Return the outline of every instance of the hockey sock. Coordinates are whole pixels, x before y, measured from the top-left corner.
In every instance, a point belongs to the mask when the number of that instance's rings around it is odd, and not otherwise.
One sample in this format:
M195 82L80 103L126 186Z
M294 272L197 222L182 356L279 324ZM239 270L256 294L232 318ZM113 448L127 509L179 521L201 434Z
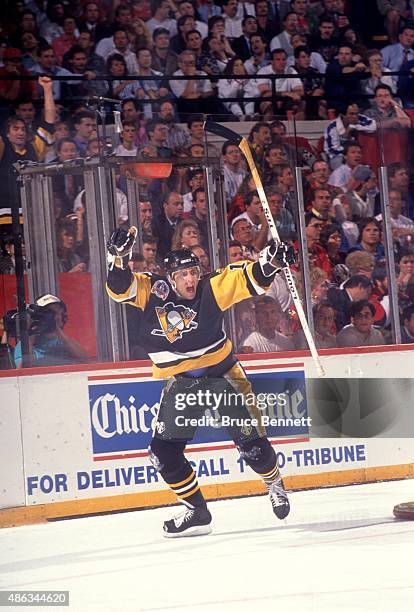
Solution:
M280 477L276 454L273 448L267 438L260 438L255 440L244 443L238 446L239 451L241 456L246 462L263 480L267 488L276 480Z
M181 502L188 506L195 507L206 507L206 503L200 489L196 475L190 464L186 459L183 452L185 447L185 442L164 441L155 437L150 444L149 453L151 462L171 489L177 496Z

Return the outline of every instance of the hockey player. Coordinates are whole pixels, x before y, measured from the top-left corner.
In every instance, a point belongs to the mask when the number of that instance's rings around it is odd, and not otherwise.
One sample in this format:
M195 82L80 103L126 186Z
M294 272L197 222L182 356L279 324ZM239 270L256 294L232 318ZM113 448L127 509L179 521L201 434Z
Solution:
M168 253L163 262L167 277L146 273L132 273L128 265L137 230L133 226L128 232L117 228L108 241L108 270L107 293L117 302L130 304L142 310L140 338L153 364L153 377L167 379L161 398L156 428L149 450L150 460L165 481L186 507L185 511L177 517L164 523L164 537L210 534L211 516L199 486L194 470L184 455L185 444L192 439L196 428L190 426L176 427L177 397L197 389L206 391L213 387L226 391L233 390L243 394L252 393L250 384L232 351L232 345L223 328L223 313L234 304L251 297L265 293L277 273L294 261L293 250L284 244L269 244L261 253L257 262L238 262L201 278L199 259L190 251L184 248ZM274 513L281 520L289 514L290 506L278 468L276 455L262 426L252 427L242 425L227 428L243 459L263 480L268 490ZM257 409L245 406L237 409L239 416L257 415ZM179 411L182 417L197 414L197 408L187 408Z

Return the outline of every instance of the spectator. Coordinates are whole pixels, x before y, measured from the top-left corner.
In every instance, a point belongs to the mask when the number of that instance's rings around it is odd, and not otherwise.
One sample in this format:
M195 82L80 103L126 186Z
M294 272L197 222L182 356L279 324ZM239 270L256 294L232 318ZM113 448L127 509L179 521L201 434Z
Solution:
M311 202L311 207L310 211L315 217L322 221L324 226L328 224L336 224L335 219L332 213L332 198L330 193L328 189L324 188L320 188L313 191L313 196Z
M329 302L336 311L335 319L336 329L339 330L351 322L349 309L352 303L362 300L367 300L370 296L372 288L372 283L365 275L353 275L340 288L334 287L329 288L327 298Z
M74 45L66 55L68 65L72 73L84 77L84 81L74 81L70 84L66 84L66 92L70 97L77 98L100 95L103 96L107 93L108 85L105 81L91 81L102 74L88 69L88 57L87 52L78 45Z
M88 30L82 30L79 34L76 46L81 48L87 56L86 70L93 72L98 75L103 75L105 71L105 62L103 58L95 53L95 44L92 33ZM72 68L69 62L69 57L70 49L64 56L62 63L63 67L70 69Z
M386 85L380 84L375 90L375 97L370 107L365 112L366 116L373 118L377 123L378 129L399 129L411 127L411 120L394 99L392 95L392 90Z
M273 98L272 80L268 79L259 78L263 75L276 75L280 77L282 75L292 75L297 74L293 68L287 67L287 57L286 53L283 49L277 48L272 51L270 65L260 69L257 73L256 85L259 95L263 98ZM277 78L274 85L277 96L281 98L275 104L275 110L274 114L285 114L288 109L293 109L300 101L304 93L303 84L299 78ZM272 103L261 104L262 113L273 112L272 107Z
M242 35L232 41L231 45L235 53L243 62L247 60L251 56L252 52L251 45L251 36L257 33L258 29L256 18L253 16L249 15L244 17L242 21Z
M332 274L332 266L325 250L319 243L321 233L324 223L310 212L305 214L306 239L308 255L310 264L312 267L316 267L324 271L330 278Z
M238 38L242 36L243 33L242 28L242 18L240 17L238 12L239 4L238 0L223 0L222 5L223 16L225 25L225 34L227 38L231 41Z
M245 259L245 255L243 251L243 247L241 243L237 240L233 240L229 242L228 259L229 263L236 263Z
M400 69L400 75L398 79L398 95L401 99L403 103L403 108L414 108L414 90L413 83L414 63L414 59L403 64ZM387 77L391 80L391 77Z
M75 132L74 140L82 156L85 157L88 143L96 129L95 114L88 111L81 111L74 116L73 121Z
M334 200L334 205L338 221L341 225L342 231L349 249L353 248L357 243L359 232L358 224L353 219L353 215L351 206L347 198L343 196ZM340 202L339 206L336 202Z
M251 224L247 220L243 218L233 224L232 230L233 232L234 240L240 242L243 249L244 259L255 260L257 259L257 254L258 252L254 245L254 238Z
M286 57L293 56L294 50L291 41L292 36L298 32L298 15L294 12L290 12L285 15L283 20L283 24L284 28L281 33L276 36L271 40L270 47L271 52L277 49L282 49L285 51Z
M360 61L356 62L353 60L352 49L349 45L342 44L339 48L337 58L332 60L327 66L325 84L325 92L329 107L335 108L340 111L344 98L356 102L360 99L361 93L361 82L360 75L368 70L364 63Z
M247 74L254 75L262 68L269 65L270 61L270 55L267 50L267 44L263 34L258 33L251 36L250 40L251 46L251 57L245 61L244 64ZM267 0L263 0L257 4L267 5Z
M224 100L231 98L238 98L238 101L228 102L224 103L229 112L242 121L246 116L253 115L254 109L254 102L244 102L243 97L248 97L249 87L248 89L249 81L246 79L229 78L226 80L220 80L218 87L219 97ZM228 63L223 73L223 76L237 75L246 76L247 72L242 61L239 57L235 56Z
M262 209L260 199L256 191L255 190L248 193L245 202L245 211L233 219L232 224L232 228L240 219L244 219L248 221L252 228L253 236L256 237L259 233L261 227L262 219L262 214L261 216Z
M258 25L258 33L263 37L266 47L270 44L270 42L281 30L279 16L278 0L275 2L267 2L267 0L258 0L255 5L257 25ZM276 8L278 14L274 15L274 8ZM253 40L252 45L253 47Z
M336 336L332 332L335 320L335 311L331 304L326 300L323 300L313 305L314 337L315 344L318 349L325 349L336 348L337 346ZM307 349L308 347L307 341L302 330L294 337L295 347L298 349Z
M160 241L158 246L160 255L163 259L167 253L171 250L171 242L174 231L177 225L181 220L183 215L183 197L178 193L174 192L170 192L165 198L163 205L163 210L158 217L154 219L153 230L154 228L154 235L158 237Z
M152 104L146 103L143 100L152 100L150 101L160 100L169 96L169 90L166 83L159 79L162 75L151 68L151 52L147 49L139 49L136 54L138 66L136 75L144 77L156 77L153 79L135 80L126 86L119 95L123 98L137 98L142 102L145 117L149 119L153 117Z
M294 349L294 344L288 337L281 334L278 330L283 314L280 305L272 298L268 296L261 296L255 300L255 313L257 326L257 330L249 335L244 341L244 347L251 347L251 352L272 352L289 351Z
M329 185L341 188L343 192L347 192L352 175L352 171L361 164L362 158L362 149L359 143L355 141L350 141L345 144L343 152L344 158L343 163L332 172L329 178Z
M48 294L38 297L35 303L36 311L32 316L29 325L29 351L27 367L51 366L74 364L87 361L87 356L85 351L79 343L65 334L63 329L68 319L67 308L59 297ZM14 354L15 363L17 368L22 368L22 346L20 340L16 346Z
M391 222L391 226L393 231L393 239L398 239L402 247L410 248L414 241L414 222L407 217L401 214L403 206L403 199L400 191L391 189L389 191L389 209ZM380 214L375 217L378 221L382 222L382 214Z
M221 8L215 4L213 0L205 0L205 2L197 7L197 11L201 19L206 23L208 23L209 19L213 17L220 16L221 14Z
M60 197L62 205L61 216L64 216L73 212L74 201L77 196L83 189L83 176L66 173L57 175L52 178L53 184L53 191ZM80 152L74 139L67 137L57 141L56 146L57 158L51 161L63 163L80 157Z
M52 47L55 53L56 59L58 64L61 65L63 60L64 55L71 47L77 43L79 32L77 29L76 20L71 16L65 16L63 20L63 33L59 36L55 37L52 42Z
M200 166L199 168L191 168L187 170L187 175L188 185L191 190L183 195L184 211L184 215L187 216L193 210L193 206L194 200L193 195L196 189L203 188L204 186L204 175L203 170Z
M132 272L138 272L136 273L145 272L146 270L146 264L145 259L143 255L139 253L132 253L131 255L131 259L129 260L128 265Z
M108 27L103 23L98 3L94 2L88 2L84 5L83 20L83 29L87 30L91 35L92 39L96 42L98 42L109 35Z
M322 229L320 237L320 244L325 250L328 256L328 258L332 266L332 268L338 264L342 264L344 260L343 253L340 252L342 239L340 228L337 224L326 224L324 228Z
M142 106L140 102L134 98L124 99L121 101L122 115L122 121L131 121L135 124L136 128L136 138L135 142L137 145L141 145L147 142L147 136L144 123L143 116L143 111Z
M55 53L52 47L44 45L45 46L39 46L38 57L38 63L31 70L32 74L38 75L42 74L51 78L58 77L70 77L74 75L64 68L58 67L56 64L56 58ZM57 80L53 80L52 88L54 100L59 100L63 98L62 91L64 92L64 82ZM67 81L67 84L74 84L70 81Z
M250 146L252 150L253 156L258 163L262 165L264 158L266 147L272 143L270 127L268 123L260 121L260 122L255 123L251 130L248 138Z
M203 101L204 99L212 97L213 93L211 82L208 80L202 80L193 79L189 80L170 80L170 87L177 100L177 109L183 122L187 119L188 114L197 113L205 109ZM194 76L198 75L206 76L205 72L196 70L196 58L193 52L188 50L181 53L178 59L179 70L175 72L173 76Z
M311 167L312 172L310 176L309 184L306 191L305 197L305 201L308 202L310 195L312 191L318 188L324 188L329 190L332 196L335 196L343 192L341 190L328 184L331 171L327 162L323 160L316 160Z
M226 37L220 38L210 34L203 43L203 51L198 61L198 65L209 74L214 75L220 75L226 68L229 62L235 55Z
M146 126L146 130L148 138L148 144L154 146L156 150L158 156L163 158L167 158L171 157L172 151L166 145L168 133L168 128L166 124L160 119L155 118L147 122Z
M278 168L274 170L274 174L276 181L275 187L283 194L283 207L288 209L294 218L297 212L297 203L294 188L294 178L291 167L287 164L281 164Z
M194 206L190 214L189 219L193 220L197 225L199 233L199 238L198 243L206 249L208 245L208 233L207 224L208 206L205 189L202 187L198 187L193 191L194 202Z
M200 262L202 275L209 274L211 271L209 257L205 249L200 245L195 245L191 247L191 251L197 256Z
M352 220L360 221L363 218L372 217L374 213L375 201L375 197L377 193L377 181L374 173L369 166L363 165L359 165L353 169L350 180L348 184L348 190L345 195L345 198L340 198L342 201L346 199L351 208Z
M30 71L37 63L37 57L40 40L33 32L27 32L23 34L19 43L17 46L22 52L22 65L26 70ZM3 60L4 62L4 55Z
M111 37L102 39L98 44L96 48L96 53L106 61L113 55L120 55L124 58L127 68L128 75L137 75L139 72L138 65L135 53L130 50L130 48L127 31L125 28L117 28Z
M371 133L376 130L376 124L374 120L359 112L358 104L352 103L347 105L345 111L340 113L336 119L328 124L324 133L324 151L330 160L330 165L333 170L343 163L343 153L345 144L349 141L355 139L357 132L361 131Z
M356 250L362 250L373 254L375 258L376 262L383 260L385 256L384 246L381 243L381 224L373 217L363 219L359 225L360 231L357 244L354 248Z
M172 237L171 248L173 250L185 248L189 249L196 245L200 243L200 235L197 223L191 219L183 219L177 226Z
M192 16L195 21L195 29L199 31L203 39L207 37L208 33L208 26L202 21L198 20L194 5L190 0L182 0L178 4L178 14L183 15L187 15Z
M311 50L320 54L327 63L331 62L337 54L339 49L339 40L336 35L334 22L328 17L322 17L319 21L318 30L318 34L311 36L309 40L309 46Z
M172 51L178 55L184 51L187 47L186 38L187 34L191 31L195 31L195 21L193 17L188 15L178 17L177 24L178 33L171 39L170 43L170 47Z
M170 48L170 32L165 28L160 27L155 29L153 32L153 46L151 52L152 61L151 62L151 68L164 75L172 75L178 68L177 56Z
M405 215L414 221L414 200L410 192L410 181L408 171L406 166L399 162L395 162L388 165L388 171L389 188L399 190L402 195L404 203L403 211ZM376 203L377 205L376 212L379 211L379 196Z
M171 36L177 35L177 25L176 20L169 17L171 7L170 0L154 0L151 7L152 18L147 21L146 25L149 31L152 33L158 28L167 29Z
M398 39L398 34L400 26L400 22L407 7L407 3L403 0L377 0L377 6L380 13L385 18L384 23L389 39L391 43L396 43Z
M136 135L137 129L136 124L132 121L124 121L122 124L122 131L120 135L121 140L121 144L116 147L114 154L118 156L137 156Z
M145 271L156 274L163 274L160 266L157 262L157 253L158 239L150 234L144 234L142 238L142 254L144 258L145 264Z
M381 52L383 58L384 66L393 72L398 72L405 63L414 59L414 51L411 49L414 42L414 25L408 23L401 31L398 36L398 41L383 48Z
M85 272L87 268L81 257L76 252L76 227L71 220L65 219L56 226L57 242L57 253L58 271L61 272L68 273Z
M402 344L409 344L414 343L414 303L405 308L402 314L402 319L403 325L401 329L401 340Z
M140 222L142 229L145 234L152 234L152 225L153 215L152 206L149 201L144 201L140 200L139 205L139 216Z
M13 77L20 76L30 76L30 74L22 65L22 54L19 48L6 48L3 53L3 58L4 66L0 67L0 76L5 78L0 83L0 102L1 106L7 106L12 102L16 102L19 98L30 99L38 97L33 81L16 79L12 80Z
M367 300L362 299L350 305L349 312L351 323L342 328L337 335L337 339L338 347L348 347L371 346L384 345L385 343L383 336L379 330L373 327L373 321L375 313L375 308L373 304Z
M40 77L38 81L44 92L44 121L41 121L31 142L28 141L26 125L21 119L14 117L8 119L5 126L5 136L0 137L0 182L2 186L2 200L4 204L0 208L0 233L4 233L7 225L11 223L11 206L18 206L19 199L17 191L17 176L12 165L21 160L43 161L48 147L52 142L53 125L56 117L56 110L52 92L52 81L47 77Z
M227 208L228 210L232 200L236 195L247 173L239 147L235 144L227 140L222 147L222 155L224 183L224 189L226 198Z
M321 97L324 93L322 75L318 70L311 66L311 52L306 46L302 45L294 48L294 69L299 76L302 82L305 96L316 99L308 99L302 102L300 111L302 119L319 119L320 113ZM323 111L326 117L326 110ZM325 107L325 102L322 103ZM301 117L297 116L298 120Z
M372 254L365 251L353 251L347 255L345 260L345 264L349 270L351 276L358 275L362 275L366 276L371 281L375 265L375 258Z
M386 76L391 71L383 65L383 59L380 51L375 49L367 52L367 59L369 71L372 75L361 82L363 94L374 95L377 85L384 84L391 88L392 92L395 93L396 89L395 82L392 76Z
M283 144L271 144L265 148L263 168L263 176L262 180L265 185L272 185L276 179L276 175L281 164L287 164L288 160L286 154Z
M171 101L166 100L162 102L161 101L158 112L158 118L162 120L168 129L168 133L166 143L167 147L171 149L176 153L182 152L190 146L191 142L188 132L180 126L175 123L176 119L176 115L174 107Z
M271 186L266 189L266 194L272 216L275 222L281 240L286 241L290 241L296 239L296 229L293 217L287 208L283 207L283 193L276 187ZM269 229L267 240L270 241L272 237Z

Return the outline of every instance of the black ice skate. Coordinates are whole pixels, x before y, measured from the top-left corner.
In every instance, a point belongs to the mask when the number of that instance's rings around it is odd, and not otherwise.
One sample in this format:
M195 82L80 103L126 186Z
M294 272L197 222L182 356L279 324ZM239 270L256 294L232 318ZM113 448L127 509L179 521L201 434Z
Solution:
M192 507L190 508L186 508L185 511L173 519L166 521L163 527L164 531L163 536L169 538L191 536L206 535L211 532L211 528L210 524L212 519L211 515L207 507Z
M286 518L290 511L290 506L286 491L283 484L282 478L279 478L269 485L269 496L272 504L273 510L278 519L282 519Z

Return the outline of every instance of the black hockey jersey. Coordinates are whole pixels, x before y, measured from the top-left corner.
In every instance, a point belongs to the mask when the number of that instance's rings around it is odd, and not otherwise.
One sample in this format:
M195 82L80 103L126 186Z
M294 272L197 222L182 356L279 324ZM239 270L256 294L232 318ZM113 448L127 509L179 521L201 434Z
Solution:
M153 364L153 374L155 378L165 378L186 372L211 367L228 360L232 353L232 343L225 333L223 323L223 313L231 306L245 299L265 293L275 276L265 277L258 262L236 262L201 279L197 287L196 296L190 300L186 300L177 295L166 278L148 273L132 273L129 268L125 270L115 267L108 273L107 294L117 302L130 304L141 309L143 313L140 330L140 338Z

